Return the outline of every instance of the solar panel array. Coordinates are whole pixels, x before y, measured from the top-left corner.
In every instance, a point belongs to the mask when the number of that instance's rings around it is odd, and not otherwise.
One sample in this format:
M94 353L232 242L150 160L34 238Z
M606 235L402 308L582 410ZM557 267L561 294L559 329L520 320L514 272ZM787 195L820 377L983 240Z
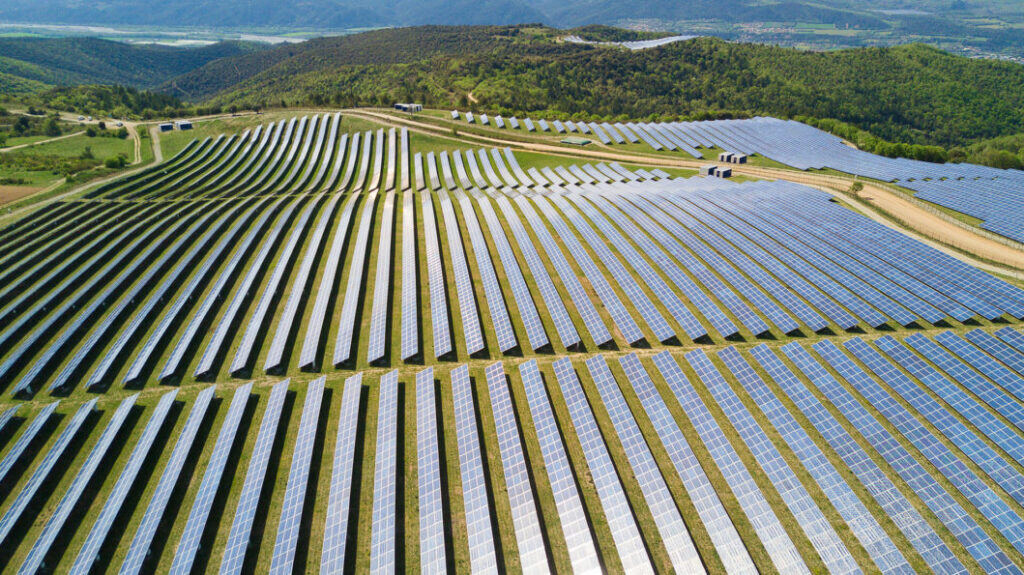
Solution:
M29 479L22 487L15 499L0 518L0 542L4 542L11 534L14 527L29 504L62 456L95 406L98 398L94 398L78 409L61 432L56 441L47 452L45 457L35 469Z
M309 383L306 389L306 395L301 414L301 418L296 438L281 512L278 523L269 573L283 574L293 572L294 568L294 558L299 539L304 505L314 446L319 426L319 419L324 391L325 378L321 377Z
M355 457L360 399L362 394L362 373L349 377L345 381L334 453L334 467L332 472L321 561L321 573L341 573L344 568L348 531L349 509L351 502L352 474L355 463Z
M90 531L71 568L71 572L88 572L94 564L116 518L120 512L146 459L150 456L150 451L162 427L178 393L176 389L163 394L148 421L127 462ZM131 396L132 402L121 404L125 408L121 416L121 423L134 403L135 396ZM117 428L109 426L113 435L117 433Z
M684 573L699 573L704 571L701 559L648 446L603 356L596 356L586 361L586 365L600 395L630 464L675 570Z
M572 419L572 423L584 453L592 480L599 496L605 517L609 525L622 568L629 573L653 573L653 569L628 501L584 392L571 362L568 358L561 358L552 365L564 399Z
M175 553L170 573L190 573L204 533L212 504L220 488L228 457L233 448L238 428L248 402L252 384L250 383L237 389L233 395L228 411L221 425L211 458L208 462Z
M236 574L242 571L250 544L251 535L258 504L261 498L273 447L278 432L282 409L291 381L287 379L274 385L264 412L257 437L252 451L249 457L249 463L220 567L221 575Z
M493 363L485 369L485 377L489 393L501 458L502 468L514 526L520 565L524 573L539 573L550 572L536 505L516 419L502 363Z
M465 526L469 543L469 558L471 570L475 573L497 573L498 569L494 538L491 527L491 514L480 446L480 437L476 422L474 393L467 366L463 364L450 372L450 382L454 408L462 496L465 516Z
M660 170L630 170L615 162L544 166L507 148L419 153L403 130L340 134L337 114L286 120L242 134L198 141L161 166L99 187L88 198L53 202L0 233L0 408L0 526L6 567L23 571L223 571L308 571L319 546L321 572L475 569L594 572L603 570L912 572L1021 572L1024 536L1024 371L1024 290L831 202L828 194L790 183L674 178ZM640 140L688 153L725 140L752 151L761 143L745 122L640 124L534 121L537 133L573 132L615 145ZM293 381L246 385L241 378L258 366L283 370ZM401 190L401 257L393 264L395 203ZM376 432L365 438L363 410L378 412ZM789 343L789 335L812 335L813 349ZM368 372L367 380L351 371L375 363L392 371ZM345 383L300 373L337 370ZM331 338L337 363L319 364ZM125 548L121 566L109 566L114 546ZM198 382L236 379L216 391ZM487 121L514 130L511 117ZM981 181L964 167L963 183ZM417 481L402 480L415 464Z
M438 434L438 417L436 406L435 382L433 368L428 368L416 373L416 417L418 498L419 518L419 537L421 570L427 573L444 571L446 567L444 496L442 490L440 469L442 462L439 451Z
M121 401L96 443L81 466L29 551L25 560L19 569L19 573L31 574L36 572L42 567L44 558L65 524L68 518L79 501L121 429L138 396L136 393Z
M398 435L398 370L390 372L381 378L378 386L379 392L377 422L377 440L374 460L373 509L372 513L370 555L370 573L393 573L396 569L396 508L398 504L396 490Z

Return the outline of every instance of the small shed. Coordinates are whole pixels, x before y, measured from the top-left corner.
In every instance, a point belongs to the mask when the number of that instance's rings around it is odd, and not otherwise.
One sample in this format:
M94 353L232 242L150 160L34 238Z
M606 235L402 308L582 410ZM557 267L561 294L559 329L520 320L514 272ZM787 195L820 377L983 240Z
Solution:
M174 123L176 128L180 130L191 130L193 127L191 121L185 120L179 120Z
M720 166L716 168L714 175L720 178L730 178L732 175L732 168L728 167Z
M166 132L173 131L174 127L173 123L168 122L166 123L162 123L158 126L161 132Z
M718 155L718 162L732 162L734 155L732 152L724 151Z
M453 110L451 113L451 117L453 120L457 120L460 118L460 114L457 110Z
M699 167L699 176L712 176L716 175L716 171L718 166L713 164L710 164Z
M748 156L745 154L734 154L731 162L735 164L746 164L748 160Z

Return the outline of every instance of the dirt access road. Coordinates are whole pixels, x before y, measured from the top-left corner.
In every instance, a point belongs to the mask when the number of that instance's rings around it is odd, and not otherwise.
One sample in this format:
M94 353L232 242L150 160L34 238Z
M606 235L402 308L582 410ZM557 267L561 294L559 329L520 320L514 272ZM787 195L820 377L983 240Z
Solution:
M914 235L973 265L998 273L1002 273L1024 279L1024 252L951 223L883 187L867 183L858 198L851 198L846 192L855 180L851 177L803 172L794 170L746 165L732 165L734 173L769 179L785 180L812 186L835 195L875 220L888 224L895 220ZM633 164L694 169L709 162L705 160L689 160L681 158L659 158L612 151L608 148L571 150L551 144L510 140L459 131L459 137L453 137L450 130L437 125L375 111L352 109L344 112L371 120L407 127L411 130L472 145L486 145L541 152L569 157L583 157L595 160L627 162Z

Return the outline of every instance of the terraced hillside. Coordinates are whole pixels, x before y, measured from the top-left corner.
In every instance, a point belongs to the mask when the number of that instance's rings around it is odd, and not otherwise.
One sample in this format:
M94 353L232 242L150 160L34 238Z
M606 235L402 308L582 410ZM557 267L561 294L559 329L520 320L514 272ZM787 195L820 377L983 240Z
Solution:
M7 572L442 572L1017 573L1024 567L1024 290L848 209L824 192L792 183L679 177L612 163L534 162L507 149L444 146L403 130L359 127L336 113L286 119L235 134L195 141L164 163L73 198L52 202L0 229L0 547L0 570Z

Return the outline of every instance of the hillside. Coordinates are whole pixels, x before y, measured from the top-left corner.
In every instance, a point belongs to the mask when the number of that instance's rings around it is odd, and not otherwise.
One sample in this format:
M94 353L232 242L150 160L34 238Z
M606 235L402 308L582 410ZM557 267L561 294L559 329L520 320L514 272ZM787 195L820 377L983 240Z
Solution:
M480 110L508 113L538 112L599 117L696 117L742 115L806 116L840 119L888 140L922 144L959 145L980 139L1024 132L1024 67L1017 64L957 57L923 45L853 49L820 53L703 38L638 52L555 42L559 31L534 27L424 27L378 31L343 37L327 38L217 61L184 75L163 87L180 96L220 104L279 104L386 105L399 100L413 100L437 107L467 106L467 93L472 92Z
M225 42L198 48L182 48L154 45L134 45L94 38L32 38L8 37L0 39L0 73L19 78L20 82L11 90L6 81L0 85L5 93L19 93L37 91L44 86L64 86L80 84L118 84L141 88L149 88L164 82L168 78L185 73L218 59L251 53L262 47L256 44L236 42Z

